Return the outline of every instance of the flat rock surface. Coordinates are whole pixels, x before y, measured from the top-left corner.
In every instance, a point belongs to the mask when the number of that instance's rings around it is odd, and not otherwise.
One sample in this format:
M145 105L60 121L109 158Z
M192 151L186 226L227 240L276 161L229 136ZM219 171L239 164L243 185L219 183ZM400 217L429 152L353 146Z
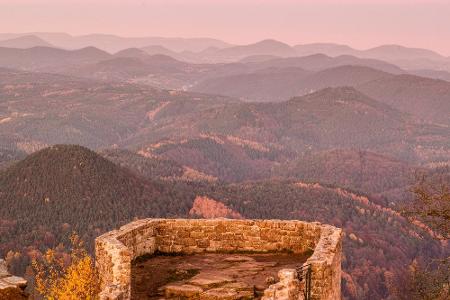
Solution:
M211 288L224 285L224 284L228 283L233 282L233 279L230 277L221 276L215 273L209 272L201 272L200 274L195 276L187 282L190 284L202 287L203 288Z
M268 254L212 254L211 253L181 256L157 256L146 259L139 259L132 265L132 299L160 299L233 300L259 299L264 291L271 283L266 280L271 277L277 278L278 270L286 268L295 268L306 262L307 256L284 253Z
M203 294L203 289L200 287L191 285L183 284L181 285L169 285L165 286L164 290L165 294L164 294L166 298L176 297L180 297L191 298L198 297L202 292Z

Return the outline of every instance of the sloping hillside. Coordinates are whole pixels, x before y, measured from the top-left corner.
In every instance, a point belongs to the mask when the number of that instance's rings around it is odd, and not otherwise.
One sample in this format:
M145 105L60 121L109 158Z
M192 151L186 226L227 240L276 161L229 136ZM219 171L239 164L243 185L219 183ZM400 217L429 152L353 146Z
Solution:
M378 100L388 104L395 108L423 119L429 122L450 125L450 82L440 80L421 77L410 75L400 75L389 78L381 78L358 86L357 89Z
M269 178L272 167L279 161L283 161L286 157L290 155L288 151L284 151L278 147L259 143L233 136L214 136L202 135L197 138L192 138L187 140L175 141L168 140L149 145L143 149L143 153L148 153L172 160L182 165L212 176L226 182L238 182L244 180L251 180Z
M444 143L450 139L450 129L436 125L415 123L413 118L396 110L385 104L372 99L350 87L326 89L282 103L245 103L231 102L211 108L180 114L175 109L179 104L169 104L157 115L158 125L145 130L125 141L125 144L139 149L164 138L188 138L198 136L203 133L215 135L234 136L265 145L275 144L288 150L299 152L323 150L338 148L353 148L372 151L410 161L440 161L450 154L450 146Z
M144 178L151 179L175 178L183 176L185 171L182 165L179 164L172 160L164 159L154 156L139 154L128 150L116 149L110 149L99 152L99 154L116 164L131 171Z
M204 95L155 89L145 86L120 83L107 83L91 80L59 75L26 72L4 69L0 69L0 118L2 122L0 128L0 143L3 147L4 141L16 146L20 144L42 145L65 143L82 145L97 149L120 143L157 124L158 111L165 105L169 104L164 111L179 116L187 113L215 107L232 100L225 97Z
M405 132L403 126L405 125L406 119L404 115L388 106L378 102L349 87L341 88L328 88L306 96L292 99L282 105L278 106L277 116L284 126L286 135L291 135L303 133L303 139L308 143L318 145L322 147L337 147L341 148L377 147L377 144L384 144L403 139Z
M18 150L4 149L0 148L0 170L4 169L15 162L19 160L24 158L26 155L23 151Z
M386 206L388 206L395 202L409 200L407 193L415 179L415 173L420 169L406 162L393 159L389 157L370 152L350 149L337 149L335 150L325 151L305 154L298 158L281 165L275 173L283 177L293 178L307 182L319 182L335 186L343 187L358 191L378 197L377 201Z
M174 194L164 185L144 179L98 155L94 152L80 146L56 145L37 152L0 173L0 205L4 208L0 212L0 222L4 224L0 238L0 255L4 255L10 249L19 249L32 245L40 249L53 246L61 240L65 231L75 230L89 241L100 233L125 223L136 217L160 216L174 214L182 215L189 211L193 198L188 192ZM48 235L52 238L42 238Z
M329 88L303 97L295 98L287 102L262 104L258 103L241 103L231 104L199 112L197 117L187 120L180 119L176 122L193 124L188 128L191 133L194 129L200 132L213 132L225 135L233 135L259 142L276 142L283 145L287 144L298 149L309 147L317 148L355 146L366 147L375 147L380 144L393 141L405 133L403 127L405 121L403 115L387 106L373 100L351 88Z

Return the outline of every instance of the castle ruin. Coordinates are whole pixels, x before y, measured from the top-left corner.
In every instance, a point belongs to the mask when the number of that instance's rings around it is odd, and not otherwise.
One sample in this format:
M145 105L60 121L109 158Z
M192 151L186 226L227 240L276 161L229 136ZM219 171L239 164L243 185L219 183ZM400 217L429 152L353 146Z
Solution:
M269 253L308 254L307 260L296 267L278 270L278 278L265 289L260 297L253 297L243 291L239 292L238 283L228 280L226 285L205 290L206 282L215 283L212 279L191 280L189 284L177 286L184 294L171 297L172 286L165 287L164 299L249 299L260 298L264 300L295 300L300 299L329 300L341 298L341 272L342 230L333 226L312 222L273 220L192 219L144 219L127 224L119 229L104 234L96 239L95 248L97 265L102 281L101 300L121 300L131 299L133 294L131 281L133 261L143 256L208 254L239 253L256 254ZM308 278L303 277L300 273L307 269ZM240 297L233 297L234 293Z

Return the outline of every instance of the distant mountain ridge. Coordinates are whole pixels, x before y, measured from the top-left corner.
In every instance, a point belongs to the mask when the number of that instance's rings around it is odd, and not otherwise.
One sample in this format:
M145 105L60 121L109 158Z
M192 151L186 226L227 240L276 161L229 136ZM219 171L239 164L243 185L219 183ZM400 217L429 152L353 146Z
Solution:
M358 50L345 45L329 43L319 43L315 44L296 45L294 47L299 55L309 55L317 53L321 53L332 56L346 55L350 55L363 58L370 58L382 60L398 65L399 67L413 71L417 69L430 69L450 71L450 58L428 49L406 47L399 45L383 45L365 50Z
M333 56L344 55L350 55L375 58L383 60L404 59L415 59L419 58L436 59L446 59L448 58L434 51L420 48L414 48L391 44L392 45L382 45L364 50L358 50L346 45L330 43L314 43L312 44L295 45L294 47L299 54L306 55L321 53Z
M226 61L237 61L245 57L252 55L271 55L283 57L296 56L295 50L290 46L281 42L274 40L265 40L252 44L240 46L229 47L224 49L219 49L211 56L217 60Z
M378 79L392 76L392 74L384 72L364 66L358 65L344 65L328 68L315 72L310 71L301 68L265 69L246 74L230 75L230 76L207 79L192 87L193 91L225 95L252 101L277 102L284 101L295 96L301 96L327 87L350 86L355 86Z
M219 60L224 61L236 61L242 59L245 54L252 55L272 55L281 57L294 56L303 56L321 53L331 56L350 55L365 58L384 60L410 70L417 69L433 69L450 71L450 58L428 49L407 47L401 45L387 44L363 50L356 49L347 45L331 43L321 43L299 44L292 46L276 40L263 40L254 44L242 45L233 45L217 39L209 38L175 38L153 37L123 37L107 34L93 34L78 36L74 36L65 33L37 32L30 33L18 33L0 34L0 44L6 40L23 39L33 37L41 40L41 42L27 43L31 46L48 46L53 45L60 48L77 49L92 46L113 53L130 48L147 48L150 54L182 55L175 57L179 59L183 57L189 61L210 62Z
M51 58L46 58L31 48L57 48L61 51L71 51L75 53L81 49L107 49L103 57L98 57L97 62L112 57L111 52L114 56L133 57L144 59L146 53L150 55L166 55L181 61L195 64L242 63L246 64L272 62L280 67L298 66L296 60L302 57L319 58L325 55L344 64L350 64L357 59L361 61L366 60L364 64L384 71L396 74L406 72L412 74L450 81L450 59L430 50L417 48L412 48L396 45L384 45L366 50L357 50L345 45L326 43L309 44L293 46L274 40L266 40L246 45L232 45L212 39L138 38L123 38L112 35L90 35L79 37L55 33L33 34L0 34L0 47L11 49L9 53L0 52L4 59L0 61L0 66L11 68L16 68L36 71L61 72L65 65L70 66L96 62L90 60L84 60L75 61L65 60L60 53ZM193 82L181 82L179 88L189 88ZM18 52L12 55L13 49L20 49L29 51L28 55ZM49 42L44 39L62 41L65 46ZM47 50L48 54L52 56L54 52ZM178 88L172 83L169 88ZM194 82L199 82L198 78L194 78ZM137 80L144 83L147 79L141 80ZM158 82L157 86L165 87ZM160 80L164 81L168 78L160 78ZM49 59L55 61L50 64Z
M0 47L24 49L36 47L54 47L53 45L42 39L36 36L32 35L28 35L26 36L22 36L6 40L0 40Z
M35 47L24 49L8 48L0 48L0 66L10 68L38 71L55 71L76 65L96 62L111 57L110 54L94 47L88 47L72 51L50 47Z
M400 68L382 61L370 59L362 59L350 56L330 57L320 54L303 57L291 57L235 63L209 64L188 63L164 54L149 55L140 49L131 48L119 52L112 56L102 61L80 65L63 70L59 72L76 76L104 80L119 80L127 82L142 83L162 88L189 90L217 94L223 94L255 100L260 100L259 96L254 97L239 90L241 85L246 90L245 84L251 83L250 89L256 89L257 93L263 96L264 101L274 101L285 100L293 96L301 95L301 87L295 87L296 81L301 80L300 68L307 72L324 70L330 68L347 65L352 66L365 66L396 74L405 73ZM239 81L235 88L220 82L227 79ZM348 80L342 85L352 85L355 83ZM327 87L326 81L316 88ZM310 86L307 93L316 87ZM264 79L252 78L260 76ZM255 80L252 84L250 80Z
M35 33L13 34L0 34L0 40L16 38L26 35L34 35L41 38L58 47L69 49L76 49L93 46L108 52L113 53L129 48L135 47L140 48L153 45L159 45L170 49L174 51L201 51L210 47L225 48L231 45L217 39L205 38L176 38L154 37L121 37L116 35L102 34L94 34L75 36L65 33L55 33L33 32Z

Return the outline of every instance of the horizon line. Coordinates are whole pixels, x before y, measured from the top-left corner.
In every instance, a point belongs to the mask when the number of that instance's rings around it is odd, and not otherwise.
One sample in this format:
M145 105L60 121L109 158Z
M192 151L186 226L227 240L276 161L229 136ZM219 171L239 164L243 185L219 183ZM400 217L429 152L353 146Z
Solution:
M21 35L18 37L13 37L0 40L0 41L4 41L26 36L31 36L39 34L64 34L75 38L96 35L111 36L128 39L156 38L177 39L208 39L220 41L230 45L230 47L237 46L243 46L255 44L264 41L270 40L282 43L292 47L303 45L326 44L343 46L347 46L356 51L365 51L384 46L398 46L413 49L421 49L431 51L445 58L450 58L450 56L432 48L426 48L418 46L409 45L392 43L385 43L377 44L367 48L358 48L344 42L322 41L309 42L303 43L298 42L294 43L289 43L277 38L267 38L261 39L251 42L246 42L245 44L233 43L221 38L208 36L191 36L187 37L181 36L148 35L129 36L113 33L96 32L80 34L75 34L64 31L30 31L28 32L0 32L0 35ZM50 42L40 37L43 41ZM56 44L51 46L57 46Z

